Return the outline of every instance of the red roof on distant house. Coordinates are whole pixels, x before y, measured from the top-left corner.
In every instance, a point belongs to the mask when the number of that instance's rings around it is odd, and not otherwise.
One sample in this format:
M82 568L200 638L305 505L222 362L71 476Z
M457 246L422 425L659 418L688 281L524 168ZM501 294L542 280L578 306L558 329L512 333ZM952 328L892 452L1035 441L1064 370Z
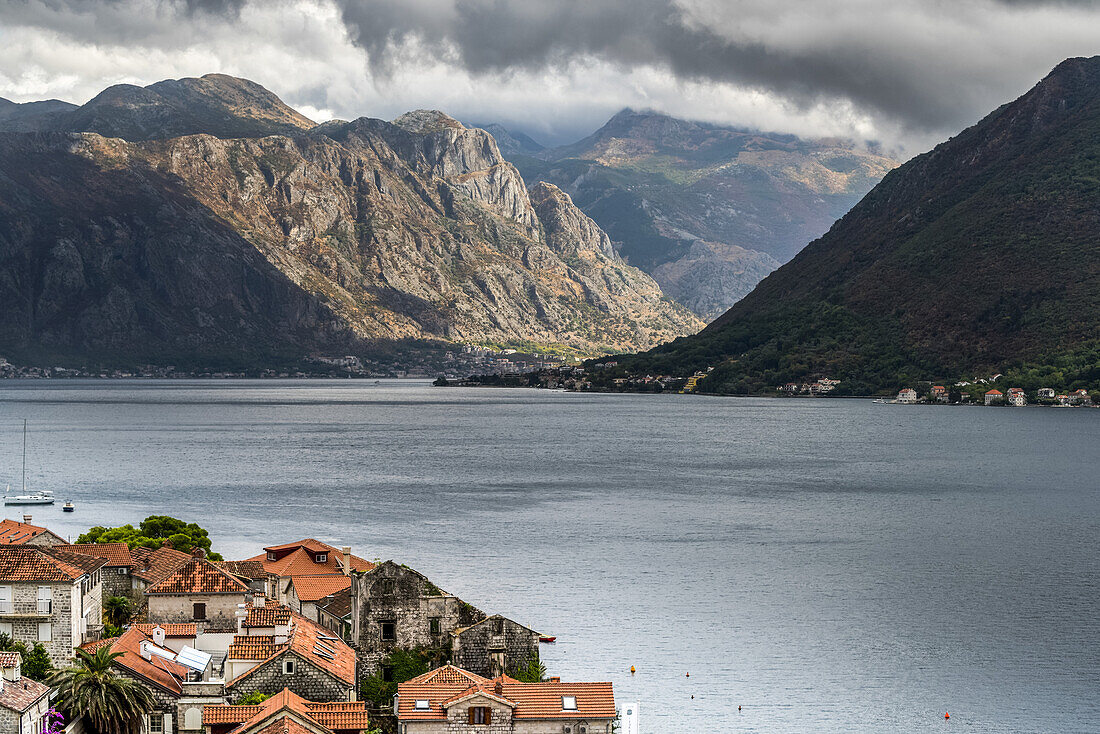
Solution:
M233 729L234 734L257 734L268 731L273 723L278 724L277 728L270 730L278 733L301 731L310 732L310 728L302 727L296 730L292 726L301 726L300 721L310 722L326 730L365 730L370 727L365 701L311 702L285 689L258 705L246 706L220 705L208 705L203 708L202 722L204 726L213 726L221 724L238 724L238 728Z
M295 576L290 579L299 600L305 602L315 602L337 592L350 588L351 582L350 576L329 574L322 575Z
M985 395L1004 395L1001 391L994 389L991 390L985 393Z
M146 590L147 594L246 594L250 589L236 577L203 558L193 558L175 571Z
M303 575L332 574L341 573L342 554L341 550L317 540L308 538L300 541L265 548L265 553L245 560L261 562L266 571L281 577ZM373 568L373 563L353 555L350 560L353 570L365 571ZM268 558L267 552L275 553L278 557L275 561ZM319 555L324 555L326 560L319 562L315 559Z
M163 547L152 549L139 547L131 549L131 555L135 563L130 575L149 584L154 584L170 574L192 559L190 554L181 552L169 547Z
M67 552L79 553L107 560L106 565L112 567L130 567L135 564L127 543L90 543L86 544L68 544L53 546Z
M539 683L524 683L506 676L487 679L451 665L447 665L398 685L398 721L435 720L446 721L448 707L474 697L484 697L503 702L513 709L513 718L519 720L612 719L616 716L612 684L608 682L578 683L562 682L556 679ZM575 697L576 709L563 709L563 697ZM415 708L415 700L427 700L429 704L427 710Z
M249 601L246 616L242 623L242 627L273 627L279 625L286 625L290 623L292 612L288 607L280 605L273 599L265 598L263 606L257 606L253 601Z
M24 545L0 545L0 581L52 581L73 582L105 565L103 560L77 554L55 551L49 547Z
M10 545L24 543L31 539L44 534L52 535L59 542L65 542L62 538L46 528L9 519L0 520L0 544Z

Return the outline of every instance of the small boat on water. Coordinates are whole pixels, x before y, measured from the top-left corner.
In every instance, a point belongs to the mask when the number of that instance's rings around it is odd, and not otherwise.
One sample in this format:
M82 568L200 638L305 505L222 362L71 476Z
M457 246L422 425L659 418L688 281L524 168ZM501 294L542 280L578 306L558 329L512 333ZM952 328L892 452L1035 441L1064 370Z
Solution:
M70 501L66 501L62 507L63 511L68 513L70 512L74 512L76 506Z
M27 431L27 421L24 419L23 442L22 473L22 494L13 496L7 493L11 489L9 484L4 499L4 505L52 505L55 501L51 492L41 492L27 493L26 482L26 453Z

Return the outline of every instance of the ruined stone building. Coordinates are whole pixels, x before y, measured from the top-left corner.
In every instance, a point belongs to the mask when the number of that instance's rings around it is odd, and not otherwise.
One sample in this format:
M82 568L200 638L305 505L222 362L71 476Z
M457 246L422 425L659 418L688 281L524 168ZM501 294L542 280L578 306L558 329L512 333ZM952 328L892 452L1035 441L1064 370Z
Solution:
M492 678L514 671L538 655L539 633L500 615L493 615L473 625L455 630L453 634L452 661L458 667L485 677Z

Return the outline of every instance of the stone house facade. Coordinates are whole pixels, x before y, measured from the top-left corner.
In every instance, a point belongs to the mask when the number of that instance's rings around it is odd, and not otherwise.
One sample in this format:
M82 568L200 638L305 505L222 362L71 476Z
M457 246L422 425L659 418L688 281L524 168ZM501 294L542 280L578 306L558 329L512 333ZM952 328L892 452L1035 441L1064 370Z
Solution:
M21 655L17 652L0 652L0 732L14 734L38 734L43 730L50 705L49 701L50 687L42 683L23 678L21 671Z
M0 631L30 646L40 642L47 651L54 667L67 667L73 655L73 648L91 639L97 639L102 629L102 594L100 570L104 560L80 554L67 553L51 547L22 545L18 546L0 546Z
M358 654L360 675L370 675L379 671L386 657L395 650L419 647L446 648L450 646L452 633L459 628L468 627L485 618L485 614L457 597L442 591L417 571L387 560L366 572L352 574L351 597L351 643Z
M130 598L133 588L131 575L134 564L129 547L124 543L105 543L101 544L69 544L54 547L70 552L104 559L105 563L101 570L102 596L104 600L114 597Z
M505 676L488 679L453 666L444 666L399 685L395 705L399 734L610 734L616 718L615 702L611 683L571 683L555 678L539 683L523 683Z
M515 670L538 655L539 633L500 615L493 615L469 627L457 629L453 634L452 662L458 667L488 678L493 678Z
M147 588L145 594L148 599L148 621L155 623L176 623L195 622L202 625L204 629L235 630L238 623L237 613L238 605L247 603L253 595L248 586L231 574L199 556L193 558L163 579Z

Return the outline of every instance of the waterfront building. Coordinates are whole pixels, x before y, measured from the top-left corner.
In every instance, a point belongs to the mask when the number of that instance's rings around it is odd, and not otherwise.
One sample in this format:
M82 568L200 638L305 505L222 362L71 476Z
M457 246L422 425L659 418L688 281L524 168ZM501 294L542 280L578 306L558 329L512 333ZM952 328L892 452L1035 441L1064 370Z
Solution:
M1004 398L1004 394L1000 391L996 389L991 389L984 394L984 404L988 406L997 403L1003 402Z
M287 604L292 578L299 576L317 577L321 576L346 577L353 571L368 571L374 566L371 562L353 555L350 547L337 548L312 538L263 548L264 553L246 560L260 563L265 571L275 580L274 587L266 590L266 594L282 604ZM328 594L337 590L329 588Z
M1038 397L1042 399L1055 399L1056 391L1052 388L1046 387L1044 388L1040 388L1037 392Z
M493 615L473 625L455 630L453 634L452 661L458 667L485 677L492 678L514 670L537 656L540 633L500 615Z
M897 403L909 404L913 404L917 402L917 393L915 389L907 388L900 391L896 399Z
M489 679L449 664L400 684L394 704L400 734L435 734L442 731L451 734L490 732L504 734L545 734L552 732L575 734L610 734L616 717L616 710L612 684L608 682L572 683L555 678L539 683L522 683L506 676Z

